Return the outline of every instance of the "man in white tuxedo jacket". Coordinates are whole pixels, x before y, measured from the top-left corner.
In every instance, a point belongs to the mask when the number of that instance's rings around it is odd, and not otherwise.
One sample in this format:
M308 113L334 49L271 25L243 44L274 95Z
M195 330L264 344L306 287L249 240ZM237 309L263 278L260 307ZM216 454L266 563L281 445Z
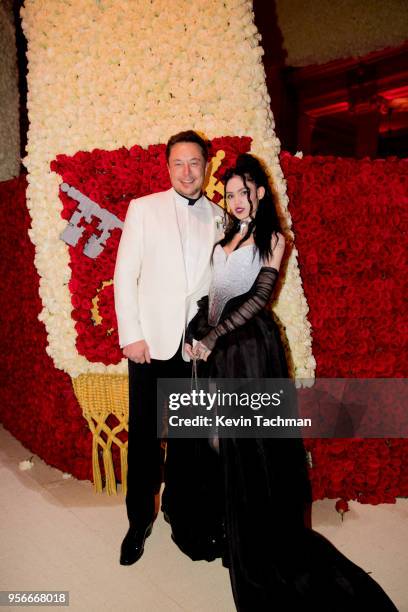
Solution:
M120 562L123 566L135 563L143 554L145 539L151 532L155 509L155 495L159 490L161 482L161 447L156 431L156 378L187 378L192 375L188 355L182 355L183 337L186 326L197 310L197 301L208 292L210 277L210 261L214 244L220 238L219 221L221 209L209 201L201 192L208 166L208 151L206 142L192 130L171 136L167 144L166 153L172 189L130 201L117 256L114 278L115 305L120 343L129 365L129 419L127 496L126 501L129 524L129 529L122 543Z

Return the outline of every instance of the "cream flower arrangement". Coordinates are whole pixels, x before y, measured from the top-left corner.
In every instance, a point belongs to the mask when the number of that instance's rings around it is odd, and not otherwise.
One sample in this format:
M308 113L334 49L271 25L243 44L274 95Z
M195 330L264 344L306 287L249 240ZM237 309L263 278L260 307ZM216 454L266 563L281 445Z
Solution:
M60 217L59 178L49 170L50 161L60 153L71 155L79 150L112 149L165 142L172 133L190 128L205 132L208 137L248 135L253 139L251 151L265 161L271 172L288 232L291 226L284 178L279 163L280 143L276 137L265 80L259 36L253 21L252 1L244 0L175 0L170 3L164 0L122 2L118 0L72 0L68 3L26 0L22 13L24 31L28 41L28 103L30 123L26 164L29 173L28 204L32 218L31 238L36 248L35 263L41 278L40 292L44 308L40 316L48 332L48 351L57 367L76 377L81 374L126 373L125 361L116 366L89 362L76 351L76 337L68 287L70 276L68 248L59 237L66 224ZM297 259L297 251L293 249L288 266L287 276L276 307L277 314L285 326L297 377L313 378L315 364L311 349L310 328Z

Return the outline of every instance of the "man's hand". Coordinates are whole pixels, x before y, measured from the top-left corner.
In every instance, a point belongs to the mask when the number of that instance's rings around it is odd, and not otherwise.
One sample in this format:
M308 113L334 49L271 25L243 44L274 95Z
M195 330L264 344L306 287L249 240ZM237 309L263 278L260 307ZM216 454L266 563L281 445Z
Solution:
M149 348L145 340L139 340L123 347L123 352L124 356L136 363L144 364L145 362L150 364L151 360L150 355Z

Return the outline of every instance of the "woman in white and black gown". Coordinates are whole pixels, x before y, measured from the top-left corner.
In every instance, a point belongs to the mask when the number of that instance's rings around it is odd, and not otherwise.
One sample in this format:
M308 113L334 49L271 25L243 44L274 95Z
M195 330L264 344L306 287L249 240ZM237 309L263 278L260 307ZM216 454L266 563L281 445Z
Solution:
M166 470L166 486L163 497L163 509L172 527L172 536L182 551L194 560L222 558L229 571L236 608L240 612L295 611L344 612L372 609L377 612L397 609L377 583L363 570L349 560L324 538L305 524L306 509L312 500L304 447L301 439L258 438L254 439L220 438L217 449L206 440L183 440L175 456L169 455ZM224 239L216 245L213 255L213 276L209 294L198 303L199 310L187 329L186 350L201 360L200 377L221 378L288 378L287 363L278 328L266 306L272 296L285 246L266 173L257 159L247 153L239 157L234 168L227 171L224 181L227 207L231 215ZM193 351L193 337L198 341Z

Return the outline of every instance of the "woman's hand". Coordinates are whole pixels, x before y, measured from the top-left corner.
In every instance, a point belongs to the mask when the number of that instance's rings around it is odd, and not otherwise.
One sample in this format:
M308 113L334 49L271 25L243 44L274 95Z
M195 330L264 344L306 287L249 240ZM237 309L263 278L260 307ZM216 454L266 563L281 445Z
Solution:
M208 358L212 351L205 346L205 344L200 341L198 341L193 350L193 355L196 359L200 359L206 361L207 361Z
M192 359L194 358L193 349L191 345L187 343L185 343L184 346L184 352Z

